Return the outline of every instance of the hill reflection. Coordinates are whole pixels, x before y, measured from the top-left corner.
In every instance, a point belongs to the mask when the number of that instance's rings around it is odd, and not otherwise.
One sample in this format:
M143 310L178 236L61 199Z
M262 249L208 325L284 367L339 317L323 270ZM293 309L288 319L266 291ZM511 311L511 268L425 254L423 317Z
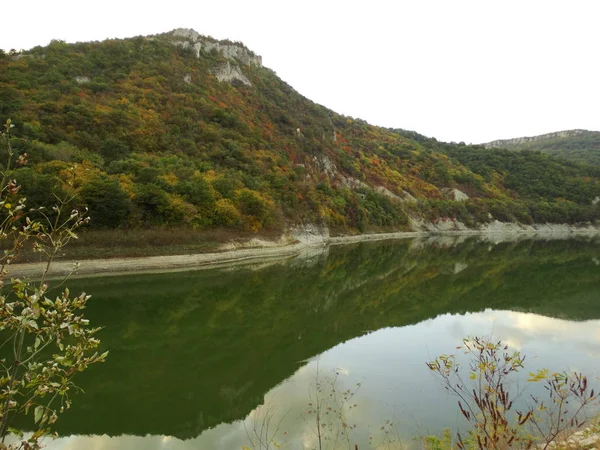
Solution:
M545 317L504 312L513 332L506 334L512 345L523 345L529 327L547 340L562 339L560 331L565 326L564 339L585 330L590 339L576 345L597 355L597 324L572 326L571 322L600 318L600 268L596 263L600 248L598 242L582 240L506 243L494 246L470 240L458 246L418 245L410 241L392 241L331 248L327 255L257 269L218 270L86 279L71 283L73 291L83 288L94 297L87 314L94 324L106 326L101 333L104 348L111 350L109 361L78 378L86 393L74 398L73 408L57 422L59 435L153 435L164 444L164 436L186 439L208 436L220 427L203 434L209 428L243 419L265 401L265 394L291 383L280 384L312 366L304 362L324 352L347 352L340 344L376 330L394 327L394 334L413 329L407 325L419 324L419 330L436 330L435 316L483 311L488 309L536 313ZM388 329L351 342L370 342L369 354L390 360L409 361L418 368L437 348L432 343L462 338L469 330L465 325L437 337L424 348L420 336L390 337L392 344L386 346ZM359 374L380 363L367 362L351 352L347 357ZM395 376L377 378L377 385L399 378L400 371L384 370ZM464 324L480 321L479 315L445 316L469 318ZM407 349L415 349L410 357L399 354ZM532 347L532 354L541 354L540 349ZM447 345L439 352L449 352ZM391 350L381 357L383 349Z

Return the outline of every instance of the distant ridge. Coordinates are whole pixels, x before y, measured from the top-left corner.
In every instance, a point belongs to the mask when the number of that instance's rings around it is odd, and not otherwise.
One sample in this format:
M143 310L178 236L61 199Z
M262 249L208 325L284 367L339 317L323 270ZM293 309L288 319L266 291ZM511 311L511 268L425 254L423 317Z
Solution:
M509 139L501 139L482 144L486 148L507 148L520 145L531 142L548 140L558 138L568 138L579 135L586 132L593 133L587 130L579 129L568 130L543 134L535 136L513 138Z
M600 132L580 129L575 129L550 133L529 137L522 137L510 139L496 140L482 144L486 149L495 148L501 148L511 150L533 150L538 151L562 158L580 163L600 166Z

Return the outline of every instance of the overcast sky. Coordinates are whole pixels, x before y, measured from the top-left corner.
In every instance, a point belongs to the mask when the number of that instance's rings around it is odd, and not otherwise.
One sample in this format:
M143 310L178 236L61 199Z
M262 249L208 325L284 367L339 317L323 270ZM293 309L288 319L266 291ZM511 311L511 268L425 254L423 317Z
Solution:
M573 128L600 130L600 0L513 0L493 1L484 0L342 1L229 0L161 1L105 0L101 2L30 0L13 3L11 15L4 18L0 33L0 49L26 49L58 38L70 42L161 33L179 27L192 28L202 34L244 42L250 49L263 56L263 63L305 96L342 114L361 118L375 125L408 129L446 141L477 143L495 139L534 135Z

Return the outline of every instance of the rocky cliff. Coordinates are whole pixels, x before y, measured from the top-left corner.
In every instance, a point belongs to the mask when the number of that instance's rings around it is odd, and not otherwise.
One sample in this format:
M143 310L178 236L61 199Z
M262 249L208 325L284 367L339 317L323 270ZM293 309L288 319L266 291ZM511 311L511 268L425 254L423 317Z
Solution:
M173 44L186 48L192 48L199 58L201 51L208 53L212 51L216 51L226 58L232 60L242 63L244 65L252 65L262 67L262 57L255 54L240 43L232 43L229 41L220 41L201 35L193 29L182 28L178 28L169 33L171 37Z

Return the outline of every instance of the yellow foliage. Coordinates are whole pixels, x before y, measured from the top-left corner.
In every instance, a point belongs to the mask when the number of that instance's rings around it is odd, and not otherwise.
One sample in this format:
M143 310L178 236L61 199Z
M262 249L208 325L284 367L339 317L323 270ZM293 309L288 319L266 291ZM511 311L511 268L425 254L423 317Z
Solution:
M170 211L170 219L175 223L181 223L190 224L196 216L198 212L197 208L193 205L187 202L182 198L178 195L168 194L169 207Z
M529 373L529 377L528 382L536 382L543 381L547 379L549 373L549 369L542 369L537 372L538 373L531 372Z
M231 200L227 199L221 199L216 202L215 207L215 219L219 225L232 225L240 223L241 218L240 214L238 210Z
M163 175L159 175L161 176L157 177L164 181L170 186L174 186L178 183L179 179L178 178L173 172L168 172L170 173Z
M82 163L76 164L70 164L59 173L58 176L66 185L74 189L79 189L85 182L94 177L103 173L89 161L83 161Z
M253 232L258 232L262 227L262 223L261 225L260 221L253 216L246 216L246 224L249 230Z
M206 181L210 183L222 177L220 176L222 175L218 174L215 170L210 170L206 172L205 172L200 175L200 172L198 171L195 172L194 176L200 176Z
M135 184L133 180L133 175L129 174L119 174L117 177L121 188L127 193L130 199L134 198L135 192Z
M71 163L65 161L57 160L46 162L36 165L36 171L42 173L46 173L58 174L72 165Z

